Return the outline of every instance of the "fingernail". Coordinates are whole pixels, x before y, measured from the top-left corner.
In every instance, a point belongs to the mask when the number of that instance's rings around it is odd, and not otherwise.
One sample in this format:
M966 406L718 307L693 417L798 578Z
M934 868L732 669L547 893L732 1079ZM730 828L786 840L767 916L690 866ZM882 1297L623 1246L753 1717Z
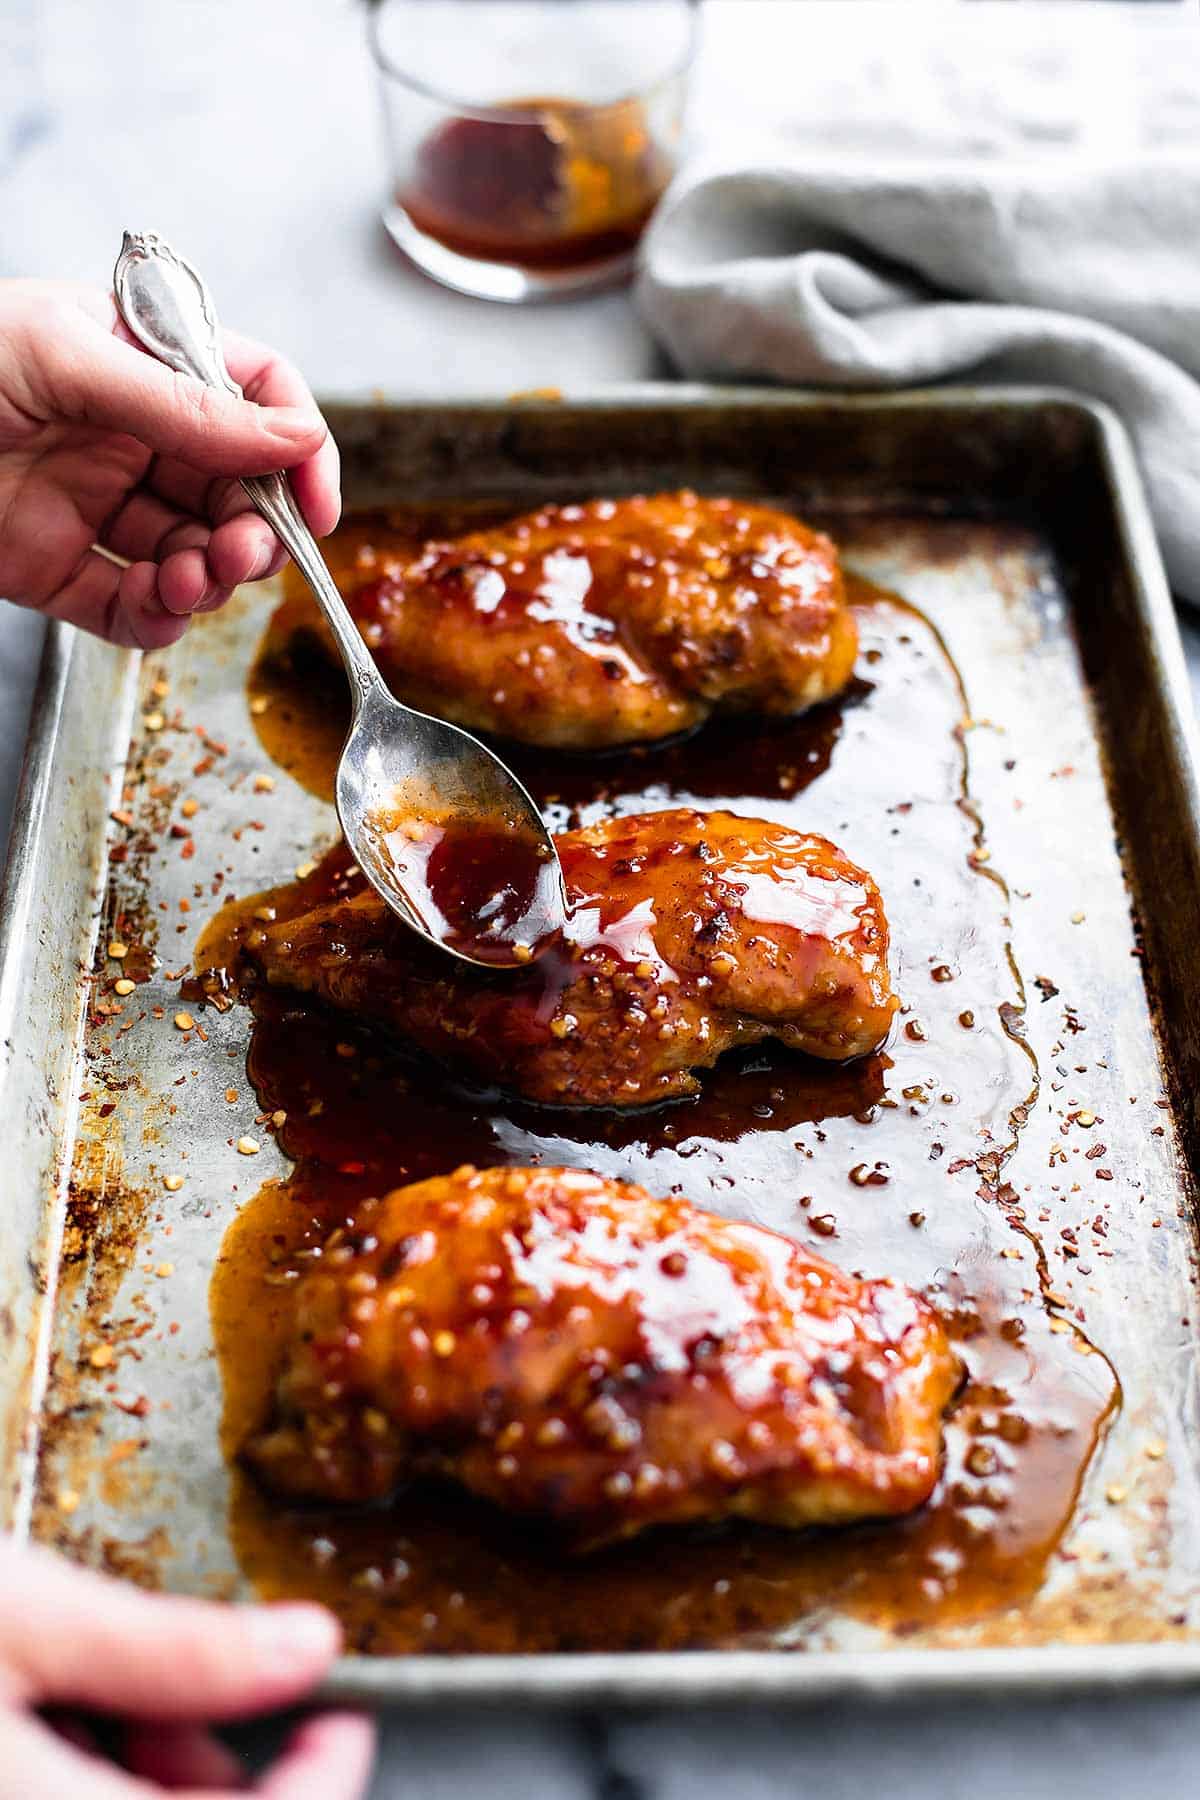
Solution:
M341 1639L340 1628L332 1615L319 1607L303 1604L279 1604L250 1609L247 1619L253 1645L263 1672L279 1676L308 1671L324 1665L337 1653Z
M314 409L291 406L272 408L273 425L276 430L287 436L309 436L319 432L323 434L326 428L321 415Z
M255 558L251 569L246 579L250 581L256 580L266 575L276 554L277 544L273 541L262 546Z

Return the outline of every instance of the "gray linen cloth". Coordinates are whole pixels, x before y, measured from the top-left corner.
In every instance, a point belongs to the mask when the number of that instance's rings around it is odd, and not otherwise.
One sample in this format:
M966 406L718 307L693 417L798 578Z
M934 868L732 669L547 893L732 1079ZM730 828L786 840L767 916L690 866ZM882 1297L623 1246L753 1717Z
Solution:
M645 240L637 293L642 314L680 371L696 378L765 378L802 385L869 391L947 380L1051 383L1106 401L1122 416L1138 452L1170 578L1177 592L1200 605L1200 155L1158 154L1109 165L1072 159L1019 163L953 161L774 166L681 179L666 198Z

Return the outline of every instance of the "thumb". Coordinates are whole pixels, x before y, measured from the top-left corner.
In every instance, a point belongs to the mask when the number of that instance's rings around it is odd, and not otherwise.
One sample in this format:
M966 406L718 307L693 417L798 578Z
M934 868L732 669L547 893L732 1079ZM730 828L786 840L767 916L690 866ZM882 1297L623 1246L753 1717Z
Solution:
M317 1606L301 1604L231 1607L196 1599L152 1594L72 1565L46 1552L24 1550L0 1539L0 1588L5 1600L0 1625L0 1686L16 1687L16 1700L28 1705L65 1704L121 1715L176 1720L228 1718L289 1704L310 1691L329 1667L340 1646L340 1629L332 1616Z
M44 382L50 402L62 417L132 436L153 450L217 475L259 474L295 465L313 455L328 433L316 406L266 406L242 399L188 376L178 375L147 353L91 324L72 339L52 338L43 355Z

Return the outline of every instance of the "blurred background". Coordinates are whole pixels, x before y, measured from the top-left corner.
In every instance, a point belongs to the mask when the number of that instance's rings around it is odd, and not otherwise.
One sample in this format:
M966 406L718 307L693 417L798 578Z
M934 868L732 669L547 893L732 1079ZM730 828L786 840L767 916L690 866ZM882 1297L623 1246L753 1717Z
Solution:
M574 304L560 315L498 312L432 288L398 256L378 220L388 185L379 96L366 38L366 0L6 0L0 11L0 274L33 273L107 282L124 228L161 230L204 270L227 320L284 348L321 392L366 394L378 388L441 394L647 376L659 371L622 293ZM1200 56L1194 0L707 0L688 116L692 157L784 148L790 152L1119 154L1140 144L1194 146L1200 117Z

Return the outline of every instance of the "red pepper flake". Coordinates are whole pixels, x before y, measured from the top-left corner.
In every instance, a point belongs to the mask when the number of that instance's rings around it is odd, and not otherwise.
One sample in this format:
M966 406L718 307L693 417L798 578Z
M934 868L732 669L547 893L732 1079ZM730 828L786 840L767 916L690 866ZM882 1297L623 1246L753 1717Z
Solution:
M110 813L111 820L127 828L132 827L133 821L132 813L123 809L117 809Z
M365 1171L365 1163L357 1160L349 1160L338 1164L338 1172L346 1175L353 1176L362 1175Z
M181 846L180 855L183 860L191 859L195 854L195 841L189 837L185 843Z
M1114 1179L1113 1173L1110 1169L1104 1168L1100 1168L1095 1171L1096 1179L1110 1181Z
M208 756L201 759L193 768L193 774L196 776L202 776L211 771L214 765L214 760L212 756Z
M150 1403L147 1397L143 1395L131 1400L126 1400L119 1397L114 1398L114 1405L127 1414L136 1417L146 1417L150 1410Z

